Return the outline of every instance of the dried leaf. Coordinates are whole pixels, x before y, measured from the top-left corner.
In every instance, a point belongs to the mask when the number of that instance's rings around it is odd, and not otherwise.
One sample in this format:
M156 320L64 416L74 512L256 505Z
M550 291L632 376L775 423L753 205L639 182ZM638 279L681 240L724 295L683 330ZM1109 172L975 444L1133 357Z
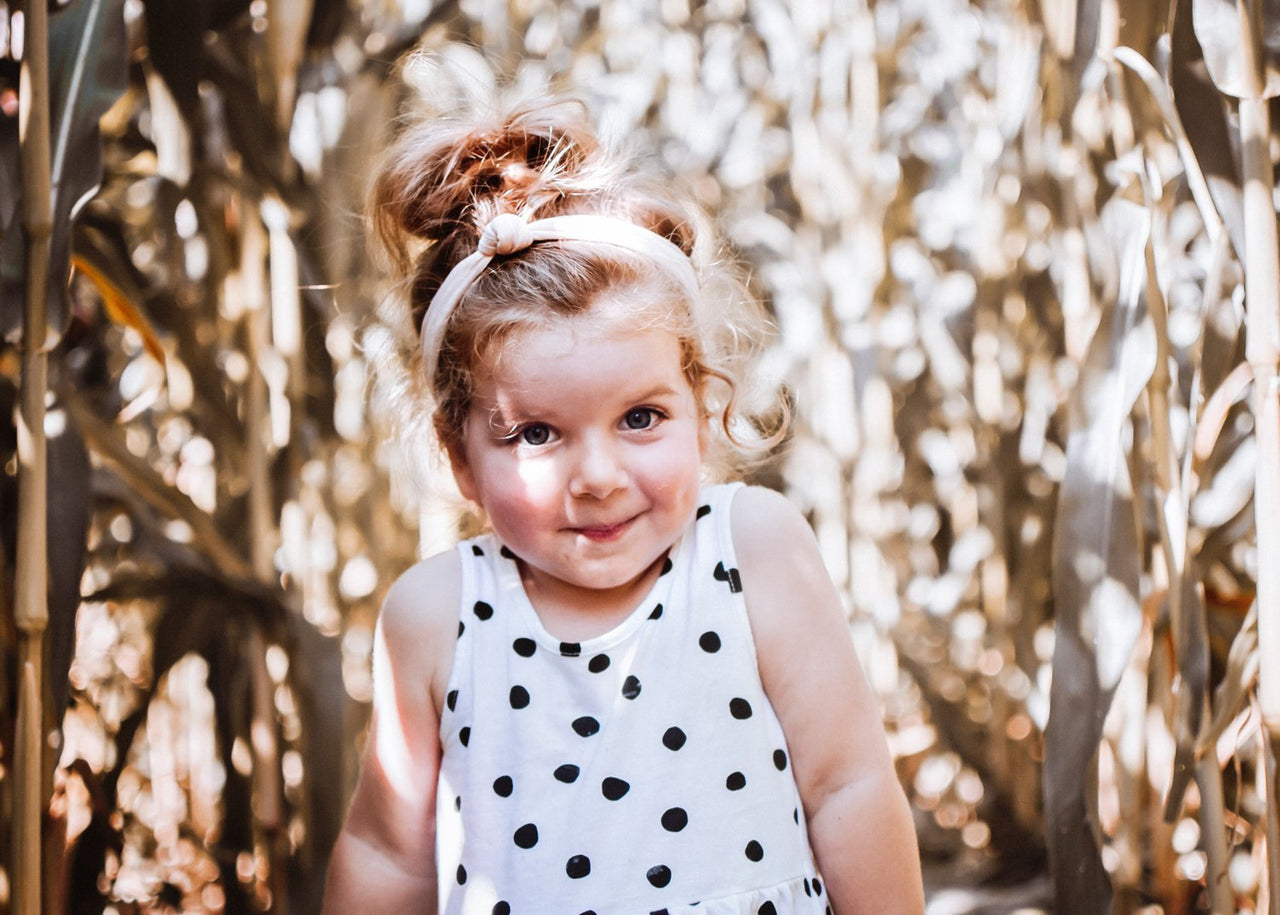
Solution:
M1205 63L1213 81L1220 91L1236 98L1248 97L1252 77L1241 70L1248 57L1241 50L1242 35L1238 0L1191 0L1192 16L1195 34L1203 51ZM1264 75L1263 98L1270 98L1280 94L1280 0L1260 0L1261 30Z
M1196 425L1192 446L1193 469L1199 472L1212 453L1222 431L1231 407L1243 397L1253 379L1253 367L1247 362L1242 362L1235 367L1227 377L1210 396L1201 409Z
M97 190L102 176L98 121L127 87L126 65L128 50L123 17L124 0L78 0L49 20L49 73L51 128L51 172L53 225L50 246L48 308L50 327L59 334L69 318L66 283L70 269L71 225L83 204ZM12 232L5 236L0 254L0 333L8 335L20 324L24 269L22 233Z
M1066 470L1059 497L1052 577L1056 616L1052 682L1045 754L1045 805L1058 911L1103 912L1110 905L1110 883L1093 836L1088 780L1106 712L1142 626L1138 587L1141 556L1125 438L1129 417L1154 368L1155 347L1150 325L1143 321L1144 254L1149 222L1144 208L1117 197L1103 210L1119 261L1119 291L1093 338L1072 406Z
M1199 737L1197 750L1200 755L1214 754L1217 741L1247 703L1257 679L1258 665L1257 602L1253 601L1243 622L1232 641L1222 679L1214 694L1214 709L1212 719L1207 723Z
M1226 101L1214 85L1204 65L1204 56L1193 26L1190 2L1177 3L1171 41L1169 87L1190 147L1233 246L1239 256L1245 249L1240 181L1228 118Z

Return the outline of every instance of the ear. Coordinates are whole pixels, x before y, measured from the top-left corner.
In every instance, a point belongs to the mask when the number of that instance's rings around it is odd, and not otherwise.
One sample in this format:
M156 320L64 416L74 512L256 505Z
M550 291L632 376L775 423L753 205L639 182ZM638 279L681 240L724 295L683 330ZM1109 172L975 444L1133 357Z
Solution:
M448 448L449 461L456 485L462 496L473 503L479 504L479 493L474 476L464 454L461 445Z
M698 433L698 442L699 456L700 460L705 460L707 456L710 446L710 424L711 420L704 409L699 422Z

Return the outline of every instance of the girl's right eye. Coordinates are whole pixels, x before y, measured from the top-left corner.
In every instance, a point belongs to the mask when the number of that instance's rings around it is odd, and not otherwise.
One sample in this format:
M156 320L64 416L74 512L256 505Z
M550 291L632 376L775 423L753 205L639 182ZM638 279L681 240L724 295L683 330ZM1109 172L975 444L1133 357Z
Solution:
M535 446L541 446L550 442L552 438L552 431L548 425L540 423L534 423L524 427L516 433L515 440L520 444Z

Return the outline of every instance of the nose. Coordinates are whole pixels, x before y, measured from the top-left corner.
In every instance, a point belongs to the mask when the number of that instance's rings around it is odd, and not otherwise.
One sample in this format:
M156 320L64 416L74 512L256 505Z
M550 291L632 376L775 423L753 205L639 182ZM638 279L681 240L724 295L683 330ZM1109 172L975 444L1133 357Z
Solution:
M627 472L617 444L601 436L592 436L583 440L576 449L570 482L570 493L576 497L586 497L603 498L624 487L627 481Z

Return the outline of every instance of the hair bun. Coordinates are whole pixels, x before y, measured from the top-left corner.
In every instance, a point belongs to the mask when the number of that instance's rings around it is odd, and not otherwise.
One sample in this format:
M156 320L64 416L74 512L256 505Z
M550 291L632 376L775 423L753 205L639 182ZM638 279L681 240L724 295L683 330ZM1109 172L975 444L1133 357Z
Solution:
M570 102L541 102L483 121L431 120L403 132L392 147L374 183L370 199L371 218L381 244L402 269L415 260L421 248L436 244L465 253L467 245L474 246L485 223L503 212L519 212L532 217L545 207L560 211L557 202L604 191L613 177L612 169L603 164L600 146L586 124L583 106ZM448 262L458 259L449 250L438 250L435 257Z

